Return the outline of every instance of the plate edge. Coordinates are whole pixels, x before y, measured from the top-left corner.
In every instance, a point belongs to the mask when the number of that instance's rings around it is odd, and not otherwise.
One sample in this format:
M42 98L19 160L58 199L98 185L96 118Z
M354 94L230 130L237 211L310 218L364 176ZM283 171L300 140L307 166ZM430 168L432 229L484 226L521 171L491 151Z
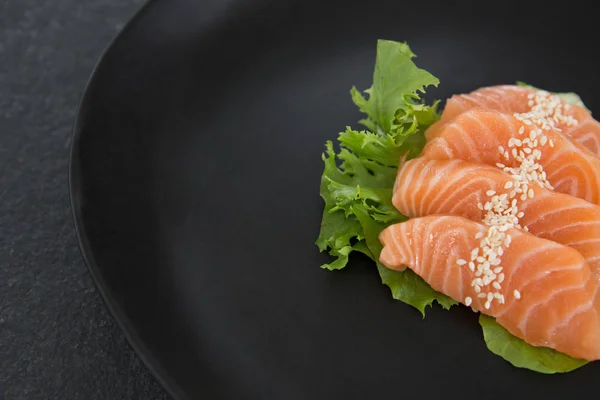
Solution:
M77 159L79 152L79 142L81 135L81 113L87 98L91 84L94 80L99 68L103 61L114 45L131 27L139 19L159 0L146 0L129 19L124 26L113 38L105 48L95 64L85 84L77 106L75 118L71 130L71 140L69 152L68 173L68 189L72 220L80 252L84 262L106 307L129 344L141 361L166 392L175 400L189 400L183 390L160 364L138 335L130 320L115 300L106 283L101 275L92 255L81 217L79 166Z

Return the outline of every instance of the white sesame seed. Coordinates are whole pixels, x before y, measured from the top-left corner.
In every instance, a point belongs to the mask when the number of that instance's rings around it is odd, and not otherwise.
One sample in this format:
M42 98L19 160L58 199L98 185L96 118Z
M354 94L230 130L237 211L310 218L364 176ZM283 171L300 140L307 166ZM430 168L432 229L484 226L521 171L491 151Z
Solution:
M500 290L501 288L500 284L497 282L493 282L493 287L496 289Z
M481 291L481 287L479 285L475 285L474 288L474 289L476 293L480 293Z
M525 127L523 126L522 125L519 129L518 133L521 134L523 134L525 130Z
M507 181L504 186L505 189L509 189L513 187L513 182L511 181Z
M484 305L485 308L488 309L490 308L490 301L486 301Z
M482 293L479 293L477 297L480 298L485 298L487 295L486 294L481 292Z
M470 269L473 273L475 269L475 265L471 260L468 264L469 269Z
M488 190L486 193L486 195L491 196L493 196L496 192L493 190Z
M467 264L467 261L463 259L460 259L456 261L456 264L460 266Z
M503 146L499 146L498 149L501 154L502 154L506 151L505 150Z
M497 280L500 284L504 281L505 277L504 273L500 273L498 276Z
M538 135L538 131L534 129L530 131L529 138L531 141L535 140Z
M533 198L534 197L534 193L533 189L529 189L528 193L528 197L531 198Z
M513 294L516 299L520 299L521 297L521 295L519 291L515 289L513 292Z
M470 306L472 302L472 298L470 297L466 297L465 300L465 304L466 306Z
M554 147L554 143L552 139L549 139L549 143L550 147Z

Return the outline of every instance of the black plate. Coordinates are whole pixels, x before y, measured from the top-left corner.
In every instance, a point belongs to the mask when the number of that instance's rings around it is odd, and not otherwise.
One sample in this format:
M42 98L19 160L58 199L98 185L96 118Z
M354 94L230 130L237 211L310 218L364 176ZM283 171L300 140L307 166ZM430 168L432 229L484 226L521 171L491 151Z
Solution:
M377 38L407 41L418 55L417 63L440 78L441 86L429 94L441 98L488 84L511 83L520 80L552 90L574 90L594 110L600 110L598 70L594 16L577 6L524 9L522 5L501 2L492 10L410 1L228 1L153 1L143 8L103 56L86 89L75 127L71 169L71 188L75 218L84 256L111 310L142 359L176 398L291 399L439 398L450 395L504 399L518 393L559 400L585 389L595 390L600 364L590 365L572 373L552 377L514 368L486 349L474 314L461 307L446 313L435 306L424 321L413 308L393 300L370 261L356 257L346 270L336 273L318 269L327 258L315 246L323 203L318 192L324 142L360 118L347 93L353 84L363 89L370 85Z

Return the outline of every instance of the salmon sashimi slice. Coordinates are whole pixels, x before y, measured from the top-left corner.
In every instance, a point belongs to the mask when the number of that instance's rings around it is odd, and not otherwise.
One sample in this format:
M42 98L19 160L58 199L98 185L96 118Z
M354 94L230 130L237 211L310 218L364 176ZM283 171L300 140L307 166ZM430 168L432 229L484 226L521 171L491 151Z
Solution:
M504 168L507 172L520 174L557 191L575 196L596 204L600 203L600 159L556 130L542 130L515 117L495 110L472 109L460 114L450 121L441 125L433 126L427 131L428 141L421 156L432 159L450 159L454 158L483 163Z
M590 267L593 274L600 284L600 207L576 197L546 189L537 185L526 185L496 167L457 159L449 160L433 160L422 158L416 158L405 163L399 170L394 187L392 202L401 213L410 218L421 217L434 214L448 214L461 216L477 221L491 220L496 217L505 218L515 226L520 226L529 230L532 234L573 248L581 253ZM501 199L503 203L503 214L491 206Z
M578 120L578 124L565 130L565 134L588 149L597 156L600 156L600 122L594 119L588 111L582 110L587 114L576 117Z
M495 85L481 88L469 93L461 94L456 94L447 99L442 116L442 120L446 121L453 118L466 111L476 108L490 109L507 113L524 113L530 110L528 95L534 92L524 87L513 85Z
M478 89L470 93L455 95L448 99L442 117L443 121L454 118L461 113L474 108L492 109L506 113L527 113L533 108L544 103L553 105L551 120L554 126L598 156L600 152L600 123L592 117L591 113L583 107L573 104L567 104L558 97L547 92L514 85L498 85ZM554 114L558 115L554 119Z
M493 242L500 236L496 230L490 238L490 228L483 224L458 216L436 215L412 219L386 228L380 235L380 240L384 246L379 260L390 269L399 270L408 267L420 276L435 289L466 305L493 317L512 334L533 345L553 348L576 358L591 360L600 359L600 319L598 313L598 285L583 257L576 250L549 240L543 239L519 229L504 230L504 240L510 242L505 246L500 259L489 254L484 257L476 254L489 238Z

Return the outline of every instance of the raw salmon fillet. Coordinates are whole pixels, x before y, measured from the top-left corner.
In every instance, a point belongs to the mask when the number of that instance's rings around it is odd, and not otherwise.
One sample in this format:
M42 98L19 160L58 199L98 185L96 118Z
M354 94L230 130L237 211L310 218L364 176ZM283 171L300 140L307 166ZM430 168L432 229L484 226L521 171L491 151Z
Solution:
M456 159L450 160L433 160L422 158L416 158L407 162L399 169L394 188L392 203L404 215L410 218L421 217L434 214L450 214L464 217L481 222L490 211L484 209L487 202L495 197L506 195L506 208L515 199L515 206L508 215L517 219L520 226L525 227L534 235L571 247L580 252L588 263L594 275L600 284L600 207L579 198L543 188L534 183L525 190L519 184L520 193L513 192L517 186L512 177L498 168L483 164Z
M498 111L474 108L456 116L450 121L434 124L426 133L428 141L420 156L431 159L450 159L454 158L483 163L495 166L501 164L507 167L518 167L524 158L531 159L535 154L537 158L529 162L538 175L542 175L556 191L572 195L596 204L600 204L600 159L584 148L554 129L545 130L529 125L513 116Z
M547 98L549 93L513 85L499 85L481 88L470 93L455 95L448 99L442 116L442 120L452 119L461 113L474 108L492 109L506 113L527 113L532 107L531 102L535 100L535 94L540 93ZM556 127L577 142L584 146L596 155L600 155L600 122L594 119L589 111L578 105L569 105L558 99L561 103L561 113L576 120L578 124L571 126L559 120L555 121Z
M464 304L493 317L512 334L523 339L532 345L550 347L576 358L592 360L600 359L600 321L598 313L598 284L585 260L576 250L549 240L539 238L519 229L509 229L504 232L512 240L501 256L501 263L492 266L496 272L492 273L495 285L501 280L496 277L502 275L502 283L486 294L490 285L484 287L477 292L473 283L478 279L467 262L472 259L473 249L477 249L483 239L476 239L489 230L485 225L462 217L437 215L412 219L386 228L380 235L380 240L384 246L379 260L390 269L400 270L409 267L437 290Z

